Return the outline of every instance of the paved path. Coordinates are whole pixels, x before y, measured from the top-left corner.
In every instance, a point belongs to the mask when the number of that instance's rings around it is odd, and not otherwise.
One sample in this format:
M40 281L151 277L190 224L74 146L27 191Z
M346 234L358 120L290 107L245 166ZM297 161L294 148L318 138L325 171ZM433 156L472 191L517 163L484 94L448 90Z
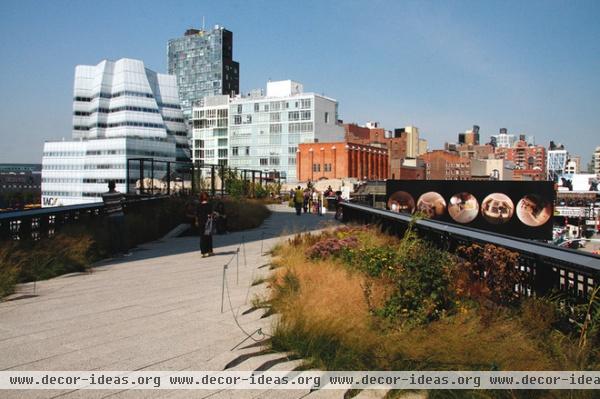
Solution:
M255 278L268 275L268 267L260 268L270 260L263 254L285 235L301 230L312 230L334 221L331 214L327 216L304 215L297 217L288 206L273 206L273 215L258 229L214 237L217 256L201 259L197 237L183 237L154 242L138 247L130 258L104 262L90 273L65 276L37 283L37 296L0 303L0 370L219 370L240 354L259 351L257 347L230 351L247 336L237 327L226 302L226 312L220 313L223 265L232 259L227 275L234 311L240 313L240 324L248 331L270 326L272 319L261 319L262 311L257 311L241 316L250 306L251 297L265 291L264 286L250 287ZM297 391L261 392L229 391L218 392L198 391L91 391L37 391L0 391L0 398L145 398L262 397L299 397L308 393ZM267 358L240 363L236 370L253 370L265 361L282 357L286 354L270 354ZM237 285L235 254L242 242L239 264L239 281ZM277 365L280 370L297 366L297 361ZM19 287L20 294L31 293L31 284ZM327 397L341 397L340 391L330 392Z

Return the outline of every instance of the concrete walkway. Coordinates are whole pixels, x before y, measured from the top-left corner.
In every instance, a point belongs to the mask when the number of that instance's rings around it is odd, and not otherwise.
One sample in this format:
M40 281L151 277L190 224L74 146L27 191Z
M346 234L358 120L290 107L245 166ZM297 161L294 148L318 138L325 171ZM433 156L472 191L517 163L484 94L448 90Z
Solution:
M219 370L241 354L260 351L259 346L230 351L247 336L236 325L226 297L225 311L221 314L221 290L223 266L230 261L227 278L233 308L243 328L248 331L271 327L273 319L261 319L262 310L241 315L250 305L253 295L265 295L265 286L251 287L252 280L269 274L268 267L261 267L270 261L264 253L281 240L281 236L302 230L314 230L334 221L331 213L323 217L312 215L295 216L291 207L275 205L270 218L258 229L214 237L217 256L201 259L197 237L183 237L154 242L138 247L131 257L102 263L90 273L65 276L37 283L37 296L26 298L33 288L30 284L19 287L19 292L24 298L0 303L0 370ZM0 391L0 398L135 398L274 397L299 397L308 393L298 391L262 392L228 391L219 392L199 391L129 391L85 390L77 391ZM253 370L269 360L281 359L276 369L283 370L297 366L299 361L286 362L285 354L269 354L266 358L244 361L234 369ZM240 248L238 281L235 253ZM327 397L341 397L343 392L330 392Z

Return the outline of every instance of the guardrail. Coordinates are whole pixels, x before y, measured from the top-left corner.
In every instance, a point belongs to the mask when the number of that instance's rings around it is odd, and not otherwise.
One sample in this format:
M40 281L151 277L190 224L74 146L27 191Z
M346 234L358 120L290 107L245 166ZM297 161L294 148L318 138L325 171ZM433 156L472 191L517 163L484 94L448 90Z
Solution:
M453 252L461 245L480 244L492 244L519 253L521 270L528 275L527 281L522 287L515 287L520 294L528 296L537 295L545 295L555 290L566 292L571 297L577 301L585 301L600 281L600 257L592 254L558 247L548 244L508 236L427 219L419 219L414 225L417 232L443 249ZM411 216L358 204L342 202L344 222L355 222L367 224L378 224L384 230L391 234L402 235L412 220Z
M30 210L4 212L0 213L0 241L5 240L37 240L54 236L61 228L67 225L90 222L91 220L104 217L104 206L102 202L97 203L55 207ZM161 197L143 198L138 198L128 199L124 205L125 211L153 204L166 198L166 195Z

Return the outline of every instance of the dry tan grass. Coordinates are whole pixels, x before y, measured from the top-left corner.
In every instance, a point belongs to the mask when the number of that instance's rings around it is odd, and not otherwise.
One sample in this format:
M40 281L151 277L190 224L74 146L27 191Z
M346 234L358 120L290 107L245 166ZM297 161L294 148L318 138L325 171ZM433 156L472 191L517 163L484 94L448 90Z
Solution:
M356 271L350 272L348 267L335 260L309 261L304 254L315 238L311 237L302 243L286 244L277 248L273 262L279 266L274 272L271 284L272 290L271 303L282 316L276 330L284 339L287 351L297 349L305 356L310 356L318 367L353 368L352 362L374 369L456 369L547 370L571 368L578 365L564 356L568 342L561 336L551 333L550 320L526 320L513 312L463 307L458 314L426 325L407 329L386 324L372 312L372 307L380 307L393 289L390 283L380 279L372 279ZM390 242L390 238L375 232L367 235L371 245L382 245ZM533 319L534 308L526 314L528 319ZM354 352L350 356L343 358L342 351ZM333 348L333 354L328 352L328 341ZM370 296L365 295L365 290L370 291Z

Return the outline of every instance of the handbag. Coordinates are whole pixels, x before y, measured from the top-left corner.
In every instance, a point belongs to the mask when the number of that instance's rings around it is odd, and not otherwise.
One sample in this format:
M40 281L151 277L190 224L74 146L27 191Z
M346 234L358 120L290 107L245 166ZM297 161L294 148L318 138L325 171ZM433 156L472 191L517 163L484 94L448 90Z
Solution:
M211 216L209 216L205 225L204 234L205 235L211 235L213 234L216 227L213 222L213 217Z

